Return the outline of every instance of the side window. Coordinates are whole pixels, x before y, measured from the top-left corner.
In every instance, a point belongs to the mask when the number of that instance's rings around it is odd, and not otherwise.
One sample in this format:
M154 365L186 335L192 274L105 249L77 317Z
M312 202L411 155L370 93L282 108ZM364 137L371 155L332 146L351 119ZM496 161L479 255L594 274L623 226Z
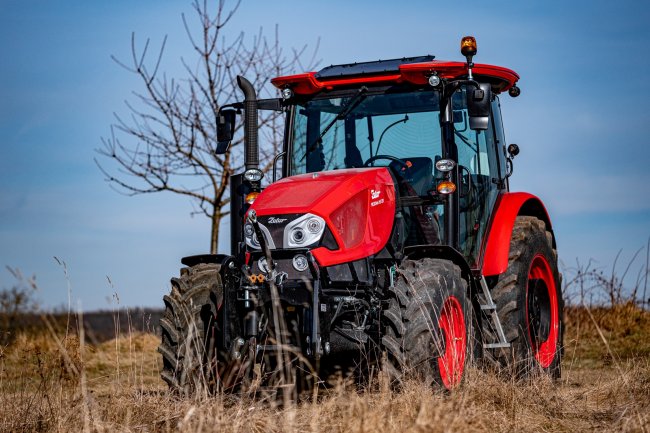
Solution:
M465 93L458 92L454 97L454 113L455 141L458 154L458 163L461 170L460 175L460 207L459 224L460 246L461 251L471 265L475 266L483 239L490 214L498 194L497 186L493 179L499 177L499 166L498 157L495 151L496 145L496 136L493 122L489 122L487 130L480 131L470 130L468 123L468 114L464 103Z

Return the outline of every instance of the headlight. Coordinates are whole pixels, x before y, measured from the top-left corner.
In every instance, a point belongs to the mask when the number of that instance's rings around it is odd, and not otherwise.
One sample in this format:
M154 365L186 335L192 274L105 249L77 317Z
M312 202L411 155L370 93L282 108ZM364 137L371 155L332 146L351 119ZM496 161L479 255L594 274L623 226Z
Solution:
M258 260L258 267L261 272L266 273L268 274L270 270L269 269L267 261L265 257L263 257Z
M320 219L318 218L310 218L307 222L307 230L311 233L318 233L322 231L323 226Z
M244 226L244 235L245 241L248 246L253 249L260 249L261 247L258 239L253 227L252 223L246 223ZM268 247L271 249L276 249L275 245L268 229L263 225L259 224L261 230L263 234Z
M290 233L290 237L292 242L299 245L304 243L306 236L305 232L302 228L298 227L296 227L292 229Z
M284 230L284 248L296 248L309 246L321 240L325 227L325 222L321 217L311 214L307 214L287 224Z
M301 254L297 254L292 260L293 268L300 272L307 270L308 266L308 260L306 256Z

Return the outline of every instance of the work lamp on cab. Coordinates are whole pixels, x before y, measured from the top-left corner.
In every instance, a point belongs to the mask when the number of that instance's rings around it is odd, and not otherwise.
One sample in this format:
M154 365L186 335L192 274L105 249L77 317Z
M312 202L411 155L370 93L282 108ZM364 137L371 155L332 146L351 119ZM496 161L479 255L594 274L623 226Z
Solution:
M283 100L287 100L291 98L293 95L293 91L289 88L283 88L281 92L281 96Z
M441 159L437 161L436 160L435 166L438 171L445 173L449 172L455 168L456 164L453 160L449 159Z
M429 76L428 81L429 85L433 87L438 87L436 86L440 85L441 81L440 77L436 74L432 74L434 75Z
M250 182L256 182L260 181L263 177L263 174L261 170L252 168L253 169L249 169L244 172L244 178Z

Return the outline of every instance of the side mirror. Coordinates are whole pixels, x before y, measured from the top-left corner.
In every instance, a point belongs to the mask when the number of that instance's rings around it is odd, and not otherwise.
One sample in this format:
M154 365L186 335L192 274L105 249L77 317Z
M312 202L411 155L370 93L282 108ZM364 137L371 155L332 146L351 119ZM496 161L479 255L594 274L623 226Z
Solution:
M513 143L508 146L507 150L510 157L512 159L520 153L520 150L518 145Z
M263 99L257 100L258 109L263 110L282 111L283 109L282 100L278 98L274 98L272 99Z
M217 121L217 147L215 151L216 154L223 154L227 151L234 134L237 111L233 109L226 109L224 110L220 110Z
M467 104L469 119L469 125L472 130L487 130L489 121L492 95L491 94L491 86L487 83L480 83L478 88L468 87L466 95L467 99Z

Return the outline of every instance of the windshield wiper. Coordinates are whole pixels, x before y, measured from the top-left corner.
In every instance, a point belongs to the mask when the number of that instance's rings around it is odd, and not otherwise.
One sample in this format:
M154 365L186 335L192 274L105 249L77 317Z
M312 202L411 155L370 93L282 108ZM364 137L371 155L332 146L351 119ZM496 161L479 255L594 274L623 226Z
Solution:
M392 123L385 128L381 134L379 140L375 155L379 155L379 150L384 134L391 128L399 124L400 123L406 123L409 119L408 114L405 114L405 117ZM372 151L371 154L372 156Z
M365 95L368 90L366 86L362 86L352 98L344 105L339 113L322 131L318 138L308 147L306 152L302 159L303 160L312 152L316 149L318 145L322 143L322 139L327 132L335 125L337 121L345 119L350 113L353 110L365 99Z

